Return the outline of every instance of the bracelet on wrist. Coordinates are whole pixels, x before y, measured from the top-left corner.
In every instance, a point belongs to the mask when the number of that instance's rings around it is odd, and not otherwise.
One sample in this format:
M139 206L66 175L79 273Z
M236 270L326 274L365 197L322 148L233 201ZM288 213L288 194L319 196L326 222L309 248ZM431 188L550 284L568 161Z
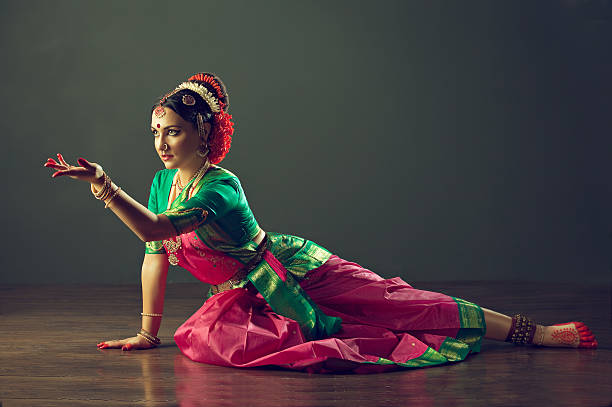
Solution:
M156 336L150 333L143 329L141 329L137 334L137 336L141 336L142 337L150 343L155 346L157 346L161 344L161 340Z
M117 188L106 202L106 203L104 208L107 209L113 199L118 195L121 189L121 187L117 187Z
M91 189L93 194L96 199L101 200L106 200L110 195L112 191L112 182L108 176L104 173L103 178L103 184L99 191L95 192L93 182L91 185Z
M141 312L141 316L156 317L162 317L163 315L164 314L158 313L147 313Z

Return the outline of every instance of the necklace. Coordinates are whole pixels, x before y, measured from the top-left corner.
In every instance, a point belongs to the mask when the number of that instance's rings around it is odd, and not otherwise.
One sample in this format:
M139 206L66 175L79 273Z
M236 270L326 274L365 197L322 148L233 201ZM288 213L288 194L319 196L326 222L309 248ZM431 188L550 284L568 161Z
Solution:
M207 159L203 164L196 172L186 183L185 185L187 185L193 180L201 175L205 173L209 166L209 162ZM180 192L181 191L186 187L182 185L178 172L177 171L177 176L176 185Z

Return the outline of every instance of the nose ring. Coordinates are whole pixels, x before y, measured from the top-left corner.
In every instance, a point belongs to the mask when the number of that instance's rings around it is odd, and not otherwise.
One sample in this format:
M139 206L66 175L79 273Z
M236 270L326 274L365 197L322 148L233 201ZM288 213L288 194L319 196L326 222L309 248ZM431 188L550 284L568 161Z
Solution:
M162 151L167 151L168 147L167 143L166 145L165 143L162 147Z

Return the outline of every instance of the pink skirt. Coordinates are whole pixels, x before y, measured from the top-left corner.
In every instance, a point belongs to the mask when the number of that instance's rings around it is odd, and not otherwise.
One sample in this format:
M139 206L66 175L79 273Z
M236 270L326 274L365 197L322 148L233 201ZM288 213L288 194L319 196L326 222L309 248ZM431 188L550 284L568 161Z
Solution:
M197 312L178 328L174 336L177 345L183 354L193 361L224 366L245 367L273 365L291 369L322 373L335 371L363 373L383 371L405 367L421 367L462 360L471 352L479 351L481 338L486 330L481 309L476 305L444 294L414 289L400 278L385 279L357 264L332 256L326 263L308 273L299 284L325 314L342 318L342 328L331 337L312 341L305 340L296 321L276 314L256 291L242 288L225 291L210 297Z

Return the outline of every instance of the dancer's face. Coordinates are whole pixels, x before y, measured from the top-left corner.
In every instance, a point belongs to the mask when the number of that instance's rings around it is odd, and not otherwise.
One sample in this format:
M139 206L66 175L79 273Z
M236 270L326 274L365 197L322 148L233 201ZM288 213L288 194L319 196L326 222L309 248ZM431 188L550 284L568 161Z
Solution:
M191 168L200 164L202 159L197 156L196 152L201 142L197 128L191 123L186 121L179 115L170 108L164 107L165 115L158 117L153 111L151 121L151 128L155 141L155 149L167 169L184 168Z

